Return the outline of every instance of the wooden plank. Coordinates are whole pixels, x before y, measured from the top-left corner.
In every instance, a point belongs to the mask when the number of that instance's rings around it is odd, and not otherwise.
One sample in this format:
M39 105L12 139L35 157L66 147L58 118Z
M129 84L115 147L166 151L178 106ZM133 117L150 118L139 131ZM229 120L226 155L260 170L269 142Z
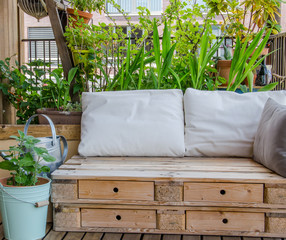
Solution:
M61 60L64 72L65 77L67 78L69 70L74 66L71 54L67 46L63 33L63 31L58 13L54 0L46 0L46 4L51 24L55 38L57 46ZM75 83L75 79L71 84L71 90L73 90L73 87ZM72 92L74 91L70 91L70 93Z
M232 231L247 232L245 231L252 232L264 232L264 213L257 213L235 212L225 212L191 211L187 211L186 222L186 226L187 230L206 231L206 230L211 231Z
M43 238L43 240L52 240L61 239L65 236L66 232L56 232L52 230L52 231L49 232L48 235Z
M67 235L62 239L67 240L79 240L83 238L81 237L83 237L85 233L83 232L68 232Z
M0 223L0 239L4 238L4 232L2 223Z
M263 184L239 184L217 183L184 183L184 201L203 201L236 202L247 202L252 203L250 202L262 203L264 198L263 193L264 189Z
M119 180L126 181L124 180L133 181L158 181L162 180L167 181L188 181L192 180L194 182L230 182L253 183L285 183L286 179L274 173L255 173L233 172L209 172L187 171L185 172L173 170L172 172L168 171L125 171L107 171L85 170L59 170L61 169L55 171L52 175L54 179L81 179L104 180Z
M167 166L170 165L179 165L190 164L193 166L206 166L204 165L213 166L229 166L236 167L234 166L245 167L261 167L262 165L256 162L249 158L218 158L220 157L213 158L205 157L207 158L188 157L174 158L166 157L162 158L156 157L82 157L77 155L72 157L67 163L73 163L90 164L97 163L108 164L108 163L112 165L117 164L123 165L127 164L132 164L136 163L136 165L154 165L159 164Z
M183 235L182 240L201 240L201 236L195 235Z
M141 238L141 234L137 234L125 233L123 236L122 240L140 240Z
M241 237L237 237L233 236L234 237L226 236L222 236L222 240L242 240Z
M142 240L161 240L161 235L149 234L144 234Z
M103 227L122 228L126 227L127 228L156 228L156 211L152 210L132 210L110 209L81 209L81 226L86 227Z
M80 140L80 125L55 125L57 135L63 135L68 140ZM18 135L18 130L24 131L24 125L2 125L0 129L0 140L8 140L11 135ZM30 125L28 130L28 134L33 136L36 137L42 137L51 136L51 130L49 125Z
M137 200L154 200L154 182L142 182L120 181L97 181L79 180L79 198L96 199L114 199Z
M216 172L220 171L225 172L250 172L257 173L255 172L262 173L269 173L273 172L263 166L255 167L243 167L235 166L237 167L221 166L203 166L179 165L177 164L165 166L166 165L155 165L157 164L147 166L134 163L129 165L124 164L120 165L110 164L92 164L62 165L59 169L74 170L98 170L96 171L105 170L109 170L114 171L114 170L137 171L145 171L154 170L173 171L175 167L175 169L181 171L197 171L212 172L216 171Z
M221 240L221 237L219 236L202 236L202 240Z
M102 240L121 240L122 234L116 233L106 233L103 238Z
M162 240L181 240L181 235L163 235L163 236Z
M102 240L103 233L95 233L87 232L84 237L83 240Z

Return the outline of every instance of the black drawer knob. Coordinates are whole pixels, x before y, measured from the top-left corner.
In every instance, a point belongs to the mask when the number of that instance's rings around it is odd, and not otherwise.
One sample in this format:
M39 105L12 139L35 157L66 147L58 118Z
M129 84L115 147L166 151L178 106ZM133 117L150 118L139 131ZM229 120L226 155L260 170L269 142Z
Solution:
M220 194L223 195L227 194L226 193L226 191L224 190L220 190Z
M121 216L119 215L117 215L116 218L118 221L121 220Z
M118 191L119 193L119 190L116 186L114 189L113 187L113 192L117 193Z
M221 221L225 224L229 223L228 222L228 219L225 218Z

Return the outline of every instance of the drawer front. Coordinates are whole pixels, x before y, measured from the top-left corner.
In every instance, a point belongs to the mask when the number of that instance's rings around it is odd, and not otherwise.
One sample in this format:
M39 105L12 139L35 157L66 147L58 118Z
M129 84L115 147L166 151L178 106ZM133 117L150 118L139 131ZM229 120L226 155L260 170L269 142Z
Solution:
M225 183L184 183L184 201L214 201L225 202L258 203L263 203L263 184L247 184Z
M103 181L83 180L79 180L79 198L86 199L107 199L111 200L115 199L130 200L154 200L154 182L142 182L120 181Z
M237 231L258 232L264 232L264 213L252 213L230 212L225 212L191 211L187 211L186 220L186 224L187 230L198 231Z
M156 210L128 210L106 209L81 209L82 225L84 227L111 227L132 228L156 228Z

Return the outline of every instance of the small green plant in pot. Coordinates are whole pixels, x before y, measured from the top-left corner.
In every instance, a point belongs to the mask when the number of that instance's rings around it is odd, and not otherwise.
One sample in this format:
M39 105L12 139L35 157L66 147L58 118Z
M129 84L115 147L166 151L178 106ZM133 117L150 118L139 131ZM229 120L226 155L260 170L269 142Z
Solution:
M51 181L47 178L38 177L38 174L50 171L49 167L41 165L41 161L52 162L56 160L55 158L49 155L46 148L37 147L37 143L40 141L32 136L28 136L18 130L19 136L10 136L18 142L18 144L9 148L9 150L0 152L3 157L3 152L7 153L5 154L4 161L0 162L0 168L10 171L11 177L1 179L0 192L0 206L5 236L6 239L20 240L27 239L36 239L44 237L46 225L47 211L49 202L50 188Z
M70 25L74 25L74 22L78 21L79 19L83 19L84 22L87 23L89 22L93 15L91 12L96 11L102 12L101 11L105 4L105 0L72 0L68 1L70 2L72 8L67 8L67 12L69 16L71 16L72 17L68 20L72 21Z

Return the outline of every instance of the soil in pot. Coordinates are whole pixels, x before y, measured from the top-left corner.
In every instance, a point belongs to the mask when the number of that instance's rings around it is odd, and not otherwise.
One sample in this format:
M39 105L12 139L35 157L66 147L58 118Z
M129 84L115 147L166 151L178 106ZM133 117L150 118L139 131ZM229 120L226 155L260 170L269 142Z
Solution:
M66 125L64 124L71 125L77 125L81 124L81 120L82 112L75 112L59 111L56 109L47 108L45 109L38 109L37 112L39 114L44 114L50 117L54 124L61 124ZM39 124L49 124L47 120L44 117L40 116L39 117Z

